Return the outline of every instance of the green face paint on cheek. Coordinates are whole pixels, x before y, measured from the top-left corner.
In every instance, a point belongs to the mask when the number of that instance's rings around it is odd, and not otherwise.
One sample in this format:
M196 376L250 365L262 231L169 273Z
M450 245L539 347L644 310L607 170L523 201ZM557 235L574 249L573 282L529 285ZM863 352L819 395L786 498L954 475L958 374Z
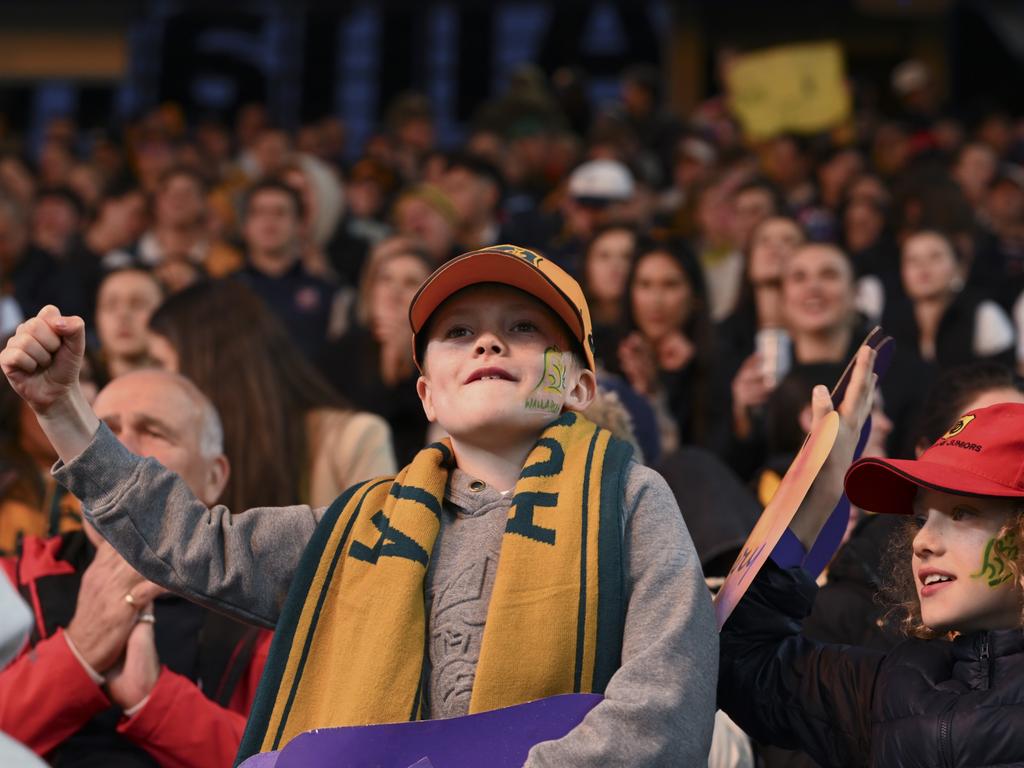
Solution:
M564 355L556 346L550 346L544 352L541 377L530 396L526 399L525 407L528 411L541 412L556 415L561 411L561 404L549 396L551 394L560 395L564 393L566 372Z
M554 345L545 350L544 355L542 376L535 389L557 394L563 394L565 386L565 363L563 353Z
M1010 561L1016 560L1019 554L1019 549L1015 535L1011 533L1004 537L991 539L987 542L982 555L982 565L978 573L971 574L971 578L978 578L987 580L989 587L994 588L999 586L1012 578L1013 574L1008 565Z

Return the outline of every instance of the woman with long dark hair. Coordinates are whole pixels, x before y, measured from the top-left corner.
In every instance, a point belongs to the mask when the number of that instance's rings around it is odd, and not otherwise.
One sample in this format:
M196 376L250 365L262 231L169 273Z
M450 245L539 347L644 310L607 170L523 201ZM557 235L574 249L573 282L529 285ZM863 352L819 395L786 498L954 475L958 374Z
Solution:
M713 423L711 404L712 330L703 275L695 256L682 244L647 243L639 247L628 282L629 317L633 331L619 346L619 364L630 385L670 418L663 421L662 446L667 452L680 443L702 443L708 439Z
M186 375L211 399L221 416L225 434L225 452L232 462L232 475L222 498L231 509L291 504L298 500L317 506L327 505L353 483L396 470L388 426L378 417L351 409L293 345L282 326L249 288L233 281L197 284L169 298L150 318L151 355L166 368Z

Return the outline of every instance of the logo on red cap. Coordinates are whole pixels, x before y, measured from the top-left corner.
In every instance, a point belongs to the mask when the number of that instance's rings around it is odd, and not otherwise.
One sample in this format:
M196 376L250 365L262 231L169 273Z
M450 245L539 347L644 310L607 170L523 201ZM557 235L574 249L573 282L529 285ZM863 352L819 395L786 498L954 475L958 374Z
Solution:
M961 433L966 428L968 424L976 418L974 414L962 416L940 439L948 439Z

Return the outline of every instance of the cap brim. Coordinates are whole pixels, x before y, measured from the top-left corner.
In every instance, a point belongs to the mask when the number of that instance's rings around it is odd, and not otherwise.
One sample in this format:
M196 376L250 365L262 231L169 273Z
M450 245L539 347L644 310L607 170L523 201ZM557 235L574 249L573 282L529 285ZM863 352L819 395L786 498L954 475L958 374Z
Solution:
M448 298L461 289L483 283L497 283L517 288L535 297L557 314L586 352L586 335L584 322L575 305L549 278L522 258L498 251L485 251L466 254L454 259L435 272L420 288L410 304L409 316L414 335L420 333L435 310Z
M910 515L913 510L913 504L918 488L926 488L956 495L1004 498L1024 498L1024 491L1006 486L966 470L935 462L916 460L893 460L874 458L864 458L851 465L845 477L845 491L851 503L862 509L877 513Z

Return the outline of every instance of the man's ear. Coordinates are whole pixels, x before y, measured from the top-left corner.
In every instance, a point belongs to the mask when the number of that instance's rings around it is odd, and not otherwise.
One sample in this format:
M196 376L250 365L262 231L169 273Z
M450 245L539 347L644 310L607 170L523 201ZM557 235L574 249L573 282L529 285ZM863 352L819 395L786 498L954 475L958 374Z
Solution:
M203 491L202 502L212 506L221 496L230 476L230 465L226 455L220 454L208 463Z
M595 374L587 368L579 365L573 386L567 388L564 404L568 410L583 411L590 405L596 395L597 385Z
M429 381L425 375L420 375L417 380L416 385L416 390L419 397L425 414L429 422L434 423L436 419L436 415L433 403L430 385Z

